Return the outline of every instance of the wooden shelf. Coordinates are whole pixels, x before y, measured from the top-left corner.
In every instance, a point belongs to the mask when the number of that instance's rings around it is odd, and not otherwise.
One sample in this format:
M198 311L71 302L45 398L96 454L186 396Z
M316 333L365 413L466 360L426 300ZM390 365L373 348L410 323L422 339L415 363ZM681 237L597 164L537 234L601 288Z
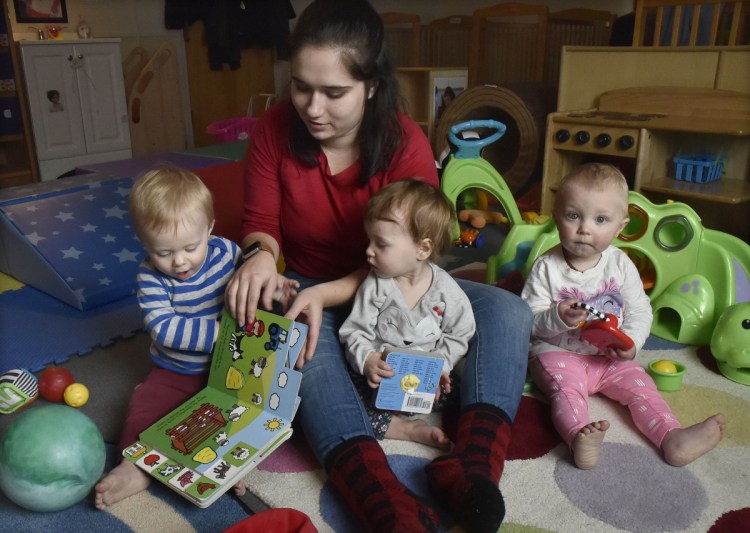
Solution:
M15 82L15 90L0 91L0 98L15 100L8 104L13 110L13 119L19 122L3 129L11 133L0 135L0 188L27 184L38 180L36 155L33 147L32 130L28 114L25 90L17 45L14 41L11 28L7 21L8 9L8 0L0 0L0 16L6 17L7 37L7 44L0 45L0 55L4 56L3 60L9 59L12 69L11 74Z
M401 90L407 105L407 113L422 127L431 143L433 138L437 117L437 109L438 91L442 91L446 85L453 85L459 92L466 88L466 81L468 76L467 69L420 67L404 67L396 69Z
M23 141L25 140L25 136L21 133L16 134L0 135L0 143L5 143Z
M0 188L8 187L27 184L33 180L33 176L31 172L28 168L12 168L0 166Z
M641 190L686 198L691 198L729 204L739 204L750 200L750 183L740 180L723 178L710 183L694 183L682 181L671 178L662 178L642 183Z

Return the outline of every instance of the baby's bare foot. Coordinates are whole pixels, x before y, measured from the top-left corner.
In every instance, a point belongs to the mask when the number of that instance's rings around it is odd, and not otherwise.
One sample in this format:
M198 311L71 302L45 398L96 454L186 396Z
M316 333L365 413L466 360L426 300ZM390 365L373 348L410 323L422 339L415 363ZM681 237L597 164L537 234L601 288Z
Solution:
M133 464L127 461L123 461L106 475L102 480L95 485L95 507L100 510L104 510L106 507L133 495L147 488L150 483L150 477Z
M246 485L244 481L239 481L234 485L233 489L236 496L241 497L246 493Z
M723 414L718 413L701 422L685 428L670 430L664 438L661 447L666 461L673 466L685 466L714 448L722 438L725 427L725 420Z
M609 427L609 422L606 420L599 421L590 423L582 428L576 435L572 444L572 450L575 464L578 468L586 470L594 468L597 464L601 453L601 447L605 434Z
M398 416L394 416L384 438L417 442L433 447L444 450L449 450L452 444L442 429L438 427L429 425L424 419L406 420Z

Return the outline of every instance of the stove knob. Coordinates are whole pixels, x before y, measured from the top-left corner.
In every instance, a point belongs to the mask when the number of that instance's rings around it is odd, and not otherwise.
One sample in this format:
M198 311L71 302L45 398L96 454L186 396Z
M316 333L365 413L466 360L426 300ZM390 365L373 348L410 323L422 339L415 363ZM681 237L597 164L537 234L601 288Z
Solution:
M555 135L556 140L561 143L567 142L570 138L570 132L566 129L561 129L556 132Z
M604 148L610 145L612 141L612 139L610 135L606 133L602 133L596 136L596 145L601 148Z
M590 135L588 131L580 130L582 131L578 131L575 135L575 143L580 145L588 143L590 139Z
M635 138L629 135L625 135L620 137L618 141L618 145L620 149L626 150L631 149L635 144Z

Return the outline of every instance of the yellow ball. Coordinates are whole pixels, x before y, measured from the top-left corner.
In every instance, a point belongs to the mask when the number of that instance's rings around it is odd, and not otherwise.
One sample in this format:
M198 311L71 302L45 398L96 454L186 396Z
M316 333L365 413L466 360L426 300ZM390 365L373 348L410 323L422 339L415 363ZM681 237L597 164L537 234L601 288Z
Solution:
M677 368L675 364L671 361L667 360L659 360L652 365L653 369L660 372L672 374L677 372Z
M65 388L63 396L65 403L70 406L75 408L83 406L89 400L89 392L86 386L80 383L73 383Z

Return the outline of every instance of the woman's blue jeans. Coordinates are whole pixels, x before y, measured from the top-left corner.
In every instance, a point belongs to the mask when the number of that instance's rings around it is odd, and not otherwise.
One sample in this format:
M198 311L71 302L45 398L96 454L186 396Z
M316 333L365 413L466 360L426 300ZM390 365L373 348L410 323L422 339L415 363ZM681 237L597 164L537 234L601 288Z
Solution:
M478 331L470 342L461 378L461 406L481 402L499 407L512 421L516 414L525 383L529 338L533 321L531 312L526 303L514 294L492 286L464 280L456 280L471 300ZM351 308L347 305L324 310L319 339L313 358L305 363L301 369L303 376L300 393L301 399L298 416L307 440L321 464L325 464L328 453L339 444L354 437L373 434L370 420L359 395L348 374L346 356L338 335L339 328L348 315ZM300 281L300 290L319 282L288 271L287 276Z

